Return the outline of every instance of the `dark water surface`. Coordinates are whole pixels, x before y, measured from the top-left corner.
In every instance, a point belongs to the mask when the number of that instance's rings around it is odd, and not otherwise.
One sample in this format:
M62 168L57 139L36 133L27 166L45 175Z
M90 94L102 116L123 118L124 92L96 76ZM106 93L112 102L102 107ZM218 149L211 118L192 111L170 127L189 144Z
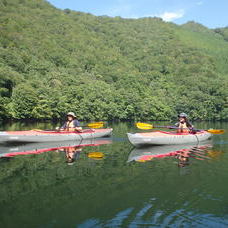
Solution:
M50 150L43 150L45 145L13 145L9 147L0 146L0 155L5 157L0 158L0 227L34 227L41 228L64 227L228 227L228 132L222 135L214 135L212 141L207 141L199 145L186 145L175 147L160 147L137 150L126 140L126 132L137 132L131 123L108 124L114 128L114 133L111 141L104 138L102 142L92 141L79 146L77 142L67 145L49 145ZM50 123L14 123L16 124L0 125L0 130L17 130L38 128L45 129L50 129L56 126ZM228 129L228 123L195 123L198 128L219 128ZM75 162L69 162L69 153L74 153ZM91 157L92 152L99 152L104 156ZM11 156L20 150L24 152L24 155ZM11 157L4 156L10 151ZM26 151L31 153L26 155Z

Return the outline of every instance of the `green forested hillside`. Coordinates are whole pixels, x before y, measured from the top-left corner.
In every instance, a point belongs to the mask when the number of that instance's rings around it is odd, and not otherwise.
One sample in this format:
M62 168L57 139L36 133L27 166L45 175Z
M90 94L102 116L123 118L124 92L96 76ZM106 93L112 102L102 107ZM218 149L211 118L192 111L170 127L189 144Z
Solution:
M224 40L228 42L228 26L224 28L218 28L213 31L217 33L220 34L223 38Z
M80 119L148 119L167 120L182 111L187 112L194 119L213 120L228 120L228 53L227 30L223 29L211 30L196 23L191 22L181 26L164 22L158 18L126 19L105 17L99 17L69 10L59 10L42 0L0 0L0 118L27 118L48 119L61 117L68 111L75 111Z

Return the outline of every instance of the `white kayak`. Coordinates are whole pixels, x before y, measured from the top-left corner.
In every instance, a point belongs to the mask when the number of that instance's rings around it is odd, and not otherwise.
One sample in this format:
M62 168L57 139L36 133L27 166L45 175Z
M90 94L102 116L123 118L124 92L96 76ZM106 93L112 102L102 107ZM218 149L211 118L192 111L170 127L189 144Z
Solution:
M0 132L0 143L19 142L40 142L61 141L80 140L110 136L111 134L113 129L112 128L109 128L105 129L86 129L81 132L71 131L73 132L61 131L45 131L41 130L21 131L4 131Z
M155 132L139 133L127 133L128 138L131 143L132 144L137 147L153 145L170 145L181 144L196 143L207 140L212 136L212 134L206 131L202 131L194 133L179 133L173 132L157 131L153 131Z

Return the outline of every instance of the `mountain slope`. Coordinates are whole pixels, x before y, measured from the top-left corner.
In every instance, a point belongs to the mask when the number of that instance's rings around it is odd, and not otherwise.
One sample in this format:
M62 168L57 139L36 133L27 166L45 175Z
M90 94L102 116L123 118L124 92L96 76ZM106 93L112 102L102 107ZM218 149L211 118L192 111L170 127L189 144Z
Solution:
M42 0L0 0L0 60L0 117L5 118L34 118L41 119L62 117L68 110L75 111L80 119L158 119L162 120L169 119L181 111L188 112L193 119L228 119L227 98L227 74L228 70L226 66L228 53L227 43L221 35L206 28L195 30L192 25L178 26L171 23L166 23L158 18L126 19L119 18L99 17L69 10L59 10Z

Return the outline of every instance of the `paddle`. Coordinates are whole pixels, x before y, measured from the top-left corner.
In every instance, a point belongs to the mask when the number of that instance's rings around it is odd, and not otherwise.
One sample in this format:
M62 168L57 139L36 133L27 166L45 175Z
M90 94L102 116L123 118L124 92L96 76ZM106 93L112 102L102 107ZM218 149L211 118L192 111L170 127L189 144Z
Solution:
M145 130L149 130L155 128L163 128L174 129L178 129L178 127L172 126L155 126L151 124L138 122L135 124L137 128ZM222 129L211 129L205 130L193 129L196 131L206 131L212 134L223 134L225 131Z
M90 123L86 125L86 127L93 128L100 128L104 126L104 122L93 122L95 123Z
M90 152L90 154L89 152L87 156L90 158L99 159L100 159L104 157L104 154L101 152Z
M104 122L93 122L95 123L90 123L84 126L81 127L97 128L102 128L104 126ZM46 130L36 129L32 129L32 131L58 131L61 129L50 130Z

